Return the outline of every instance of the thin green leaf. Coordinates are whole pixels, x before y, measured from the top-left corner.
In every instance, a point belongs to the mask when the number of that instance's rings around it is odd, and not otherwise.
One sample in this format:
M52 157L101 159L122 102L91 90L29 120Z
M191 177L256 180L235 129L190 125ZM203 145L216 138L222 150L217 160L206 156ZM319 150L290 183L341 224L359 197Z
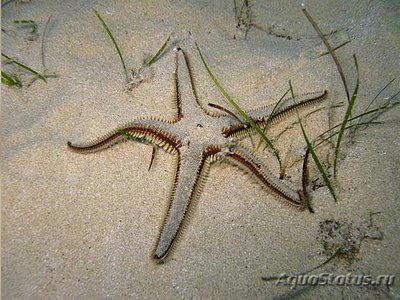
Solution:
M18 77L14 75L8 75L6 72L2 71L1 70L2 80L1 78L2 82L3 83L10 87L12 86L16 86L16 87L20 88L22 87L22 83Z
M107 25L99 13L93 8L93 10L96 15L101 22L104 28L111 39L116 49L121 61L124 71L126 79L127 84L129 80L128 78L128 75L125 63L118 45L112 34Z
M145 63L149 66L155 62L159 57L161 55L170 39L170 36L168 36L168 37L164 43L161 47L157 52L157 53L150 58L150 59Z
M296 110L296 111L300 126L309 151L310 152L319 172L323 178L323 179L331 194L334 199L335 203L337 200L334 189L316 153L314 150L314 148L310 142L303 125L297 109ZM296 103L292 86L291 81L289 81L290 90L292 94L292 96L294 103Z
M43 75L29 67L4 54L3 52L2 55L2 56L9 60L15 64L19 66L33 74L38 76L41 79L47 83L46 79Z
M307 18L318 34L327 48L329 53L330 53L339 73L341 80L343 84L348 102L350 101L350 97L349 90L346 78L344 74L343 69L334 51L335 51L333 47L332 47L327 39L317 24L304 7L302 10L304 14Z
M380 124L382 123L380 122L372 121L369 121L365 122L361 122L356 124L352 124L346 127L345 130L351 129L352 128L361 126L365 125ZM314 149L316 148L326 141L339 134L339 130L322 139L321 140L319 143L312 142ZM340 123L339 126L341 125Z
M368 111L369 107L374 103L379 96L390 84L394 82L396 78L394 78L384 86L377 94L373 99L368 105L364 111L364 113Z
M268 123L270 119L274 116L276 110L279 106L282 101L283 101L285 97L290 91L290 89L288 89L279 100L275 105L271 113L268 117L268 118L265 122L266 125L265 126L263 129L264 134L265 134L268 127ZM258 150L261 145L262 141L262 140L261 136L258 144L256 148Z
M215 84L223 95L229 102L254 130L259 134L272 150L278 161L280 168L281 166L281 160L278 152L274 146L271 140L266 136L262 130L252 119L229 95L219 82L210 69L207 64L196 42L196 47L199 53L201 59L209 75L214 82Z
M236 24L238 21L238 14L236 0L233 0L234 6L235 20Z
M336 47L331 50L335 51L339 49L349 43L350 43L350 40L347 41ZM319 55L318 57L321 57L330 53L329 51L327 52L325 52Z
M389 99L386 104L374 109L372 109L368 111L351 118L348 122L350 122L361 118L367 115L384 110L384 109L391 108L399 104L400 104L399 102L392 103L389 107L390 102ZM321 134L313 140L314 147L316 147L315 141L316 142L321 139L325 140L329 140L329 137L327 138L323 137L328 133L334 130L342 125L342 123L341 123L332 127ZM368 121L366 122L360 122L354 125L368 125L369 122L371 122L372 121ZM330 136L333 136L339 133L339 131L338 131L334 134ZM319 145L320 143L316 144Z
M358 94L359 84L359 72L357 59L355 53L353 56L355 64L357 76L355 89L354 90L351 98L340 129L338 138L335 150L334 165L334 176L336 176L337 172L337 164L339 156L340 148L341 143L346 126L348 121L351 116L352 110L354 106Z
M44 41L48 26L49 23L52 17L51 15L50 15L45 25L42 37L41 44L41 55L42 65L44 69L46 69L45 66L44 49Z

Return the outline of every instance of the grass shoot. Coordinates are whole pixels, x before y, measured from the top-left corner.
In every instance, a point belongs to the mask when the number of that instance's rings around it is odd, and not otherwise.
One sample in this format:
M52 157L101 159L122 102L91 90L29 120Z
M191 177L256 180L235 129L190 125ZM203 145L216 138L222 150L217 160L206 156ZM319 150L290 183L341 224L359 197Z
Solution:
M340 148L342 139L348 122L351 117L352 111L353 108L358 94L359 84L359 73L358 64L355 53L354 56L354 60L356 68L357 78L356 84L352 96L350 100L343 120L340 128L338 137L335 149L334 164L334 175L336 178L337 170L337 163L339 156Z
M8 75L5 71L1 71L1 82L6 85L10 87L15 87L20 88L22 87L22 83L20 79L17 75L9 74Z
M3 53L0 54L10 62L24 69L30 73L35 75L37 76L45 82L47 82L45 77L41 74L30 67L14 59Z
M278 101L275 105L271 113L268 117L268 118L265 123L266 124L264 128L263 129L264 134L266 133L268 126L268 124L270 120L274 115L276 110L279 106L281 102L285 99L286 95L290 92L290 89L288 89ZM256 148L257 151L261 145L263 139L261 136L258 144Z
M168 36L168 37L161 47L157 52L155 55L154 55L147 61L144 63L148 66L151 66L161 55L162 53L165 49L170 39L170 36Z
M51 15L50 15L45 25L42 36L41 43L41 47L40 54L42 66L43 70L41 74L46 78L55 77L57 77L57 74L52 73L48 73L45 64L44 45L45 37L47 32L48 24L49 24L52 17ZM35 80L39 78L37 75L33 77L27 85L29 87Z
M236 0L234 0L234 8L235 20L236 28L241 31L245 33L245 38L246 40L249 31L253 25L253 16L250 3L249 4L249 0L243 0L243 1L239 8L236 2Z
M328 40L322 32L318 25L304 7L302 10L304 14L307 18L325 45L328 51L332 57L336 66L342 82L346 95L348 102L350 102L350 95L347 80L344 74L343 69L335 53L335 49L331 46ZM340 45L340 46L336 48L339 48L343 45Z
M45 36L47 31L48 25L52 17L51 15L50 15L45 25L43 32L41 43L41 59L42 65L44 69L45 71L46 69L45 64L44 47Z
M296 112L298 119L303 135L304 139L306 142L308 151L311 155L316 165L319 172L322 177L332 196L333 198L336 203L337 199L333 186L330 181L327 174L314 149L314 148L307 135L299 114L296 108ZM289 81L290 91L292 95L292 99L296 105L295 97L292 86L291 81ZM306 196L307 192L303 190L303 192Z
M93 9L94 12L102 24L103 27L106 31L108 35L112 41L116 49L123 67L126 81L127 83L129 82L128 75L128 74L124 60L119 47L113 35L105 22L97 10Z

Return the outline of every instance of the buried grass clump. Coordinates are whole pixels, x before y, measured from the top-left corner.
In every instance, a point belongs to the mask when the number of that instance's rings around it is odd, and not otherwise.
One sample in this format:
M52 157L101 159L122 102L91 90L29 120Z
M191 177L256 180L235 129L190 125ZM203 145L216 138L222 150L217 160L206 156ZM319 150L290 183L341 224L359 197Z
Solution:
M39 35L38 32L38 26L36 22L32 20L22 19L18 19L11 21L15 24L17 24L21 27L28 28L28 32L26 36L26 37L28 41L33 41L37 39Z

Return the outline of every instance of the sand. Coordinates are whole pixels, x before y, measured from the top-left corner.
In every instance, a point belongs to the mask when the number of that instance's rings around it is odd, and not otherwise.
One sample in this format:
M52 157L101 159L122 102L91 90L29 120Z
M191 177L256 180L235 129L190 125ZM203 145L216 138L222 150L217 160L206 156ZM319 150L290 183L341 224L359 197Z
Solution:
M8 88L2 83L1 123L2 127L2 296L6 299L97 299L101 298L172 299L231 298L269 299L292 295L300 299L338 298L363 299L395 298L400 296L399 229L400 158L399 154L399 108L395 107L378 119L383 123L358 131L352 139L346 138L340 160L337 186L338 202L334 202L325 186L311 192L314 214L298 211L286 205L237 168L223 164L213 166L201 197L188 225L175 250L164 265L155 265L150 258L166 206L171 182L173 157L159 150L151 169L147 172L152 152L151 147L135 143L126 143L93 155L81 155L68 151L66 141L80 142L93 139L139 116L171 116L173 58L172 47L178 44L185 48L191 58L201 101L228 105L208 77L193 46L193 40L198 42L210 66L226 88L242 107L251 108L276 101L286 91L291 78L297 92L328 89L330 104L346 100L333 60L327 55L317 58L325 49L315 32L302 13L299 1L253 1L254 22L267 31L251 28L246 39L235 27L232 1L188 1L176 3L168 1L33 1L29 3L15 1L2 8L2 51L39 70L41 34L36 41L26 41L26 30L10 22L15 19L31 19L38 22L40 35L48 18L52 14L45 42L46 68L59 75L45 83L39 80L21 89ZM305 6L325 32L339 30L330 40L336 45L352 40L337 52L353 89L356 77L352 55L356 52L360 68L360 87L356 111L360 112L386 83L400 75L399 4L395 1L305 1ZM324 252L320 225L328 220L339 222L342 236L353 239L357 252L335 260L310 274L326 272L397 276L395 283L389 287L323 286L306 286L295 289L262 280L264 276L299 273L318 265L330 256ZM99 11L116 37L129 68L139 68L145 56L154 53L171 33L171 41L166 52L153 66L154 78L128 93L124 91L124 74L114 48L91 7ZM345 109L329 110L325 108L310 116L304 124L312 138L342 118ZM302 157L304 143L297 127L284 134L276 144L283 154L294 161ZM288 167L287 176L294 186L301 186L301 160ZM381 100L399 91L398 79L381 96ZM283 124L270 134L275 134L291 124L293 120ZM266 158L266 163L276 172L276 161ZM311 180L319 178L312 163ZM381 239L364 238L372 232ZM373 223L368 225L370 213L375 213Z

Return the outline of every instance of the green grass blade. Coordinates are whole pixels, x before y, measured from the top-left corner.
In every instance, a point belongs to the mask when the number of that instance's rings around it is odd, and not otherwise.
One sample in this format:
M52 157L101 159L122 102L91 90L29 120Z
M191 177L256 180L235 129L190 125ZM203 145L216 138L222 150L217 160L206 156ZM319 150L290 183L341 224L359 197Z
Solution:
M334 51L335 51L333 47L332 47L327 39L317 24L304 7L302 11L316 31L322 40L326 47L329 53L330 53L339 73L341 80L343 84L348 102L350 101L350 95L348 86L346 78L344 74L343 69Z
M385 104L379 107L375 108L351 118L348 122L350 122L361 118L368 115L387 109L391 108L399 104L400 104L400 102L397 102L390 104L390 98ZM313 140L313 144L316 145L315 143L319 140L327 140L331 137L339 133L339 131L338 131L329 137L327 138L324 137L326 134L336 129L342 125L341 123L332 127L321 134ZM365 125L372 121L361 122L361 121L354 125L356 126ZM400 93L400 92L394 95L395 96ZM319 145L320 143L316 144Z
M42 65L44 69L46 69L45 66L44 49L44 41L48 26L49 23L52 17L51 15L50 15L45 25L42 37L41 44L41 55Z
M2 79L2 83L7 84L5 85L11 86L15 85L15 81L13 80L11 76L10 76L6 73L3 71L1 71Z
M104 28L111 39L116 49L122 64L124 71L127 84L129 82L127 69L119 47L117 43L107 25L99 13L93 8L93 10L96 15L101 22Z
M268 118L265 122L266 125L265 126L263 129L264 134L265 134L268 127L268 123L271 118L272 118L275 113L276 109L278 108L280 104L284 99L286 95L287 95L289 91L290 93L290 89L288 89L279 100L274 107L271 113L268 117ZM258 144L256 148L257 151L261 145L262 141L262 140L261 136Z
M209 75L214 82L215 84L223 95L229 102L254 130L259 134L272 150L278 161L280 168L281 166L281 160L278 152L274 146L271 140L266 136L262 130L252 119L236 102L232 99L213 74L207 64L196 42L196 47L199 53L201 59Z
M365 112L367 112L370 107L376 100L383 91L392 83L397 79L395 78L394 78L384 86L377 94L373 99L368 105L364 111Z
M313 146L310 141L307 135L305 130L298 112L296 108L296 111L300 126L305 140L307 145L307 149L308 149L316 165L318 170L322 177L331 194L334 199L335 203L337 200L335 192L333 187L324 169L315 151ZM296 103L292 86L291 81L289 81L290 90L292 94L293 101Z
M164 43L161 47L157 52L157 53L150 58L150 59L145 63L149 66L155 62L159 57L161 55L170 39L170 36L168 36L168 37Z
M382 124L382 122L372 121L368 121L366 122L361 122L356 124L352 124L346 127L345 130L351 129L352 128L361 126L365 125ZM317 143L314 143L313 141L313 145L314 149L315 149L321 145L323 143L335 136L339 134L339 131L335 131L337 132L332 133L328 136L325 138L321 139L321 141ZM341 125L340 123L339 125Z
M335 51L348 44L349 42L350 44L350 40L347 41L336 47L331 50L334 51ZM325 55L330 54L329 50L328 52L325 52L319 55L318 57L321 57Z
M366 114L370 112L376 111L376 113L370 117L369 121L371 121L375 119L381 115L381 114L395 106L399 104L400 104L400 102L392 102L392 100L400 94L400 91L398 91L398 92L392 95L389 99L385 101L385 103L376 109L372 110L369 110L369 111L364 114Z
M235 20L236 24L238 21L237 11L237 7L236 0L233 0L234 8Z
M1 72L2 77L1 80L3 84L5 84L10 87L13 86L17 86L15 87L21 88L22 87L22 83L18 77L17 76L9 75L6 72L2 71Z
M348 121L351 116L352 110L354 106L358 94L359 84L359 71L357 59L355 53L353 56L355 64L357 76L355 89L354 90L351 99L350 99L348 107L341 125L337 142L335 149L334 166L334 175L336 178L337 170L337 164L339 156L341 142L345 131L346 126Z
M46 79L43 75L29 67L11 58L3 53L1 53L3 57L4 57L12 62L17 65L28 71L33 74L37 76L45 82L47 83Z

